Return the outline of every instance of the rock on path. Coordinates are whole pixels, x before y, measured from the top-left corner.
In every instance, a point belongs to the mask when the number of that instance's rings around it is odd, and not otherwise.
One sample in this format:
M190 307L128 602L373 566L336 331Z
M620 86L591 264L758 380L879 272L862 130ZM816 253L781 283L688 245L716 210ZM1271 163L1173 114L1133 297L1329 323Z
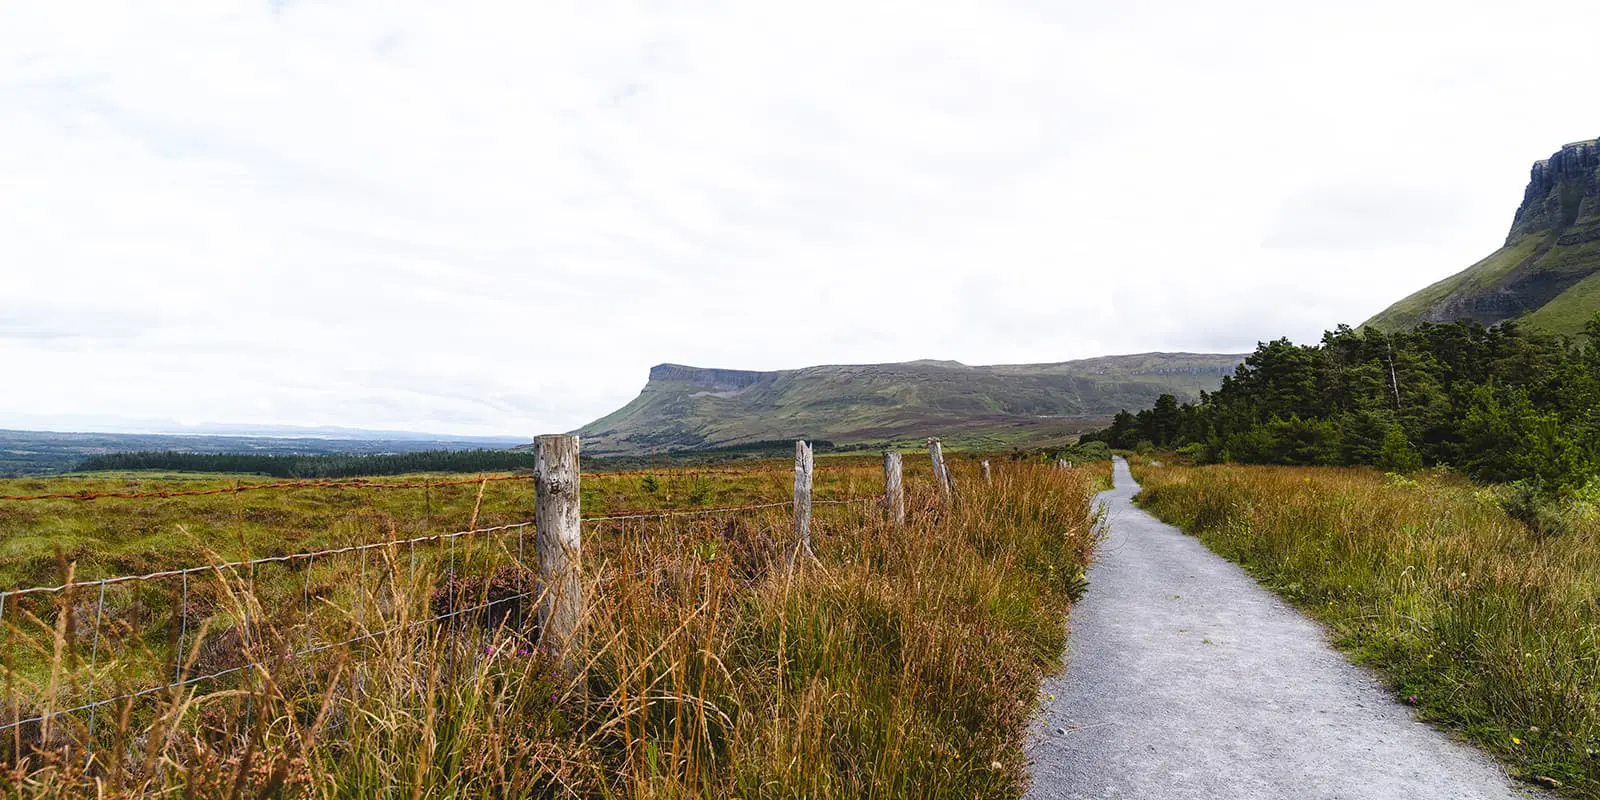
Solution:
M1468 800L1531 797L1482 754L1421 723L1368 673L1334 651L1319 627L1196 540L1135 507L1130 500L1138 490L1124 460L1115 461L1116 489L1101 495L1109 510L1110 531L1089 571L1090 590L1072 612L1066 671L1048 682L1030 745L1033 780L1029 798L1293 800Z

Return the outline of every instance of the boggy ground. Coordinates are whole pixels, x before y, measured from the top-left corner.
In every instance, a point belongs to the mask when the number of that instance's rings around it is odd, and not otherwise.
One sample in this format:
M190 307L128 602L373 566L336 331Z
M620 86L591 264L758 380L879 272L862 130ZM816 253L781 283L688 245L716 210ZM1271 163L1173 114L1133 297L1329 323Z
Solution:
M543 656L516 615L470 616L445 625L426 620L441 584L490 593L511 553L502 539L495 558L462 552L456 569L492 577L451 583L436 558L412 573L404 549L383 549L361 566L318 563L280 577L280 586L311 587L264 601L262 587L234 574L212 577L211 608L195 611L182 669L191 669L211 624L226 629L240 620L300 619L300 603L310 602L321 630L263 624L232 643L235 658L264 664L213 682L105 708L95 722L81 713L58 719L50 730L25 726L0 742L9 769L0 778L14 797L181 795L201 796L693 798L1017 797L1026 783L1021 738L1041 680L1064 646L1061 619L1078 590L1094 537L1089 503L1102 468L1066 470L999 462L989 486L963 463L955 504L946 506L923 478L913 478L908 524L888 526L872 504L820 506L815 523L818 562L789 568L790 521L785 509L585 526L586 634L564 667ZM40 688L81 689L90 648L77 624L58 624L68 600L34 609L32 621L8 614L8 657L31 652L44 672L7 673L28 691L29 713L50 707ZM94 666L102 690L122 680L108 628ZM333 641L372 634L356 643L291 658L303 641ZM159 625L172 611L147 608Z

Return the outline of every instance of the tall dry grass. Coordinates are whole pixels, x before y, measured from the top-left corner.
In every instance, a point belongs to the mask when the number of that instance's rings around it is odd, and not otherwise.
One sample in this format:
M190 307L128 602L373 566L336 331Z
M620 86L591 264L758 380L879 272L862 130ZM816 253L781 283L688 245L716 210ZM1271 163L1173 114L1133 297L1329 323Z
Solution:
M1415 481L1366 470L1226 466L1192 467L1143 465L1135 473L1145 488L1139 502L1158 516L1193 533L1328 625L1340 647L1379 670L1402 699L1419 706L1424 716L1451 728L1497 755L1520 776L1577 797L1600 797L1600 525L1580 523L1561 536L1544 536L1505 515L1492 492L1447 475L1424 475Z
M513 596L532 587L503 542L497 551L462 555L453 574L436 558L411 574L402 549L382 550L356 579L353 566L324 564L289 577L315 590L315 614L298 615L301 596L238 574L215 574L186 646L146 644L146 658L192 675L202 659L261 664L220 679L101 709L92 732L83 712L13 729L0 746L8 769L0 778L9 797L105 796L391 798L1016 797L1026 779L1021 739L1043 673L1053 668L1064 643L1063 620L1094 542L1089 503L1101 468L1069 471L1004 464L987 487L965 470L955 506L942 506L935 492L913 487L908 525L888 526L872 506L821 506L813 526L819 564L788 566L789 516L778 512L585 526L587 627L569 669L541 654L529 621L532 599ZM53 605L8 611L8 680L27 682L29 704L0 711L14 719L69 703L87 680L75 598L61 596ZM94 673L102 688L127 685L146 665L127 671L104 644ZM494 614L470 611L444 623L431 620L441 610L474 608L500 598ZM304 644L369 636L351 644L294 657ZM34 671L11 666L25 651L41 661Z

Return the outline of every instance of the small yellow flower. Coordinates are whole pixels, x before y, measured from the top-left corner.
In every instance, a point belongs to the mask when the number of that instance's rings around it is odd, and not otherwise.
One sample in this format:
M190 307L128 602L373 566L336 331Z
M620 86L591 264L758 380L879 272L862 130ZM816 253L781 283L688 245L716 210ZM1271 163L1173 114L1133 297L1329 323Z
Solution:
M1519 738L1514 736L1510 738L1514 745L1521 745L1523 741Z

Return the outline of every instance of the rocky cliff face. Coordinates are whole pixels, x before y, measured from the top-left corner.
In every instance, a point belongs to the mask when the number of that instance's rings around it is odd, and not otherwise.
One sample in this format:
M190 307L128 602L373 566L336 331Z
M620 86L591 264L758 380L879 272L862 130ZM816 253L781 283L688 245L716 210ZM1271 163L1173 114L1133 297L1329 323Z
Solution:
M1568 144L1549 158L1534 163L1523 201L1516 214L1506 245L1513 245L1526 236L1553 233L1557 236L1554 244L1569 245L1600 239L1600 140L1588 140Z
M667 363L652 367L649 373L649 382L663 382L684 383L695 388L714 392L735 391L754 385L769 373L754 371L702 368Z
M1576 334L1593 314L1600 311L1600 139L1570 143L1548 158L1535 163L1504 247L1465 270L1409 296L1364 323L1383 330L1399 330L1425 322L1444 323L1467 318L1490 326L1511 320L1553 333Z

